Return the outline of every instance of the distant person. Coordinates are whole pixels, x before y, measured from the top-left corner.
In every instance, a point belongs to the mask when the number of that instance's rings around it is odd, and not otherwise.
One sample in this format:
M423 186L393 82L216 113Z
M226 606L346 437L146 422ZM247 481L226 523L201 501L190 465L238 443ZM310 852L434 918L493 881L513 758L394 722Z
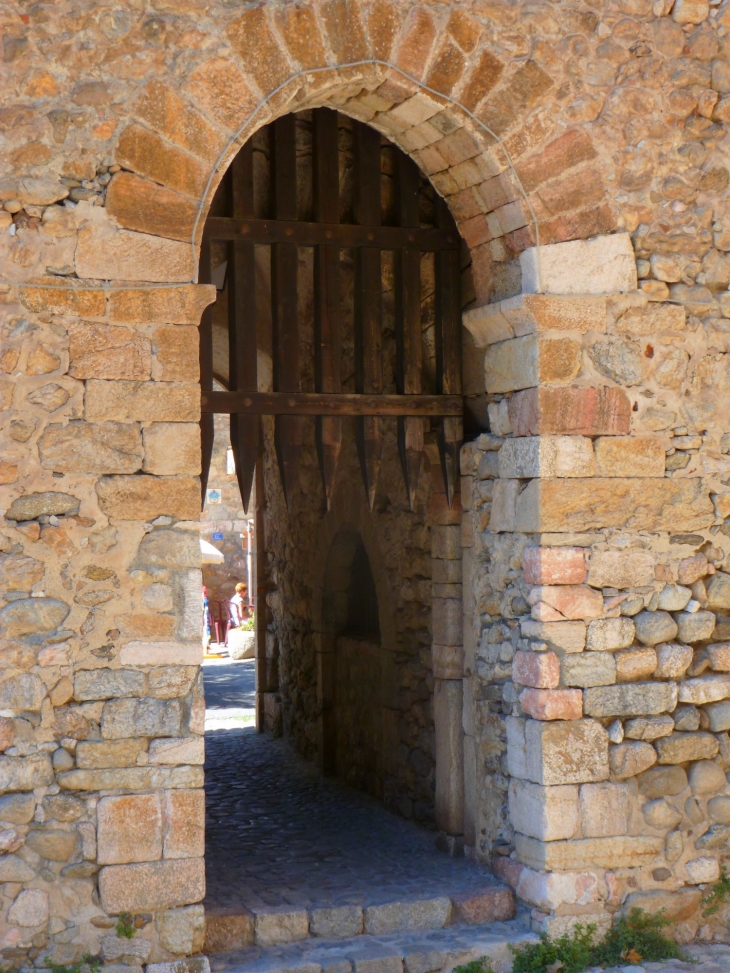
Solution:
M249 607L247 603L247 595L248 591L246 583L240 582L235 585L235 593L229 601L229 611L233 625L237 627L245 621L249 615Z

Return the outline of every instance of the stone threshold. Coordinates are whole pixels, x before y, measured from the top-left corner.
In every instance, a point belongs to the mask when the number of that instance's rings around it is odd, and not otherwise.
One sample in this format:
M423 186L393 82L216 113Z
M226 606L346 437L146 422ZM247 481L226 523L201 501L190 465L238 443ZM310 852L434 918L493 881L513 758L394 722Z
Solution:
M513 959L509 946L537 940L537 935L527 929L529 915L525 914L516 920L478 925L459 924L440 929L406 931L376 936L363 934L346 940L326 940L310 938L301 942L269 947L256 947L209 956L212 973L357 973L447 973L457 966L486 957L495 973L509 973Z
M362 940L374 936L387 936L397 933L438 930L458 924L474 927L512 919L516 911L513 891L505 885L487 881L482 887L456 892L418 897L410 896L394 901L376 901L335 905L289 905L228 908L206 908L206 953L213 954L251 947L270 947L288 945L301 949L304 942L316 945L324 940Z

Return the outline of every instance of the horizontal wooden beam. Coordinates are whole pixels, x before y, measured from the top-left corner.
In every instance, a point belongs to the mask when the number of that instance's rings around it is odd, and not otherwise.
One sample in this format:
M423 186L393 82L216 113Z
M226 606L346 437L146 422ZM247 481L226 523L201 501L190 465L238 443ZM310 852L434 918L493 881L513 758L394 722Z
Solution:
M293 393L281 392L263 393L203 390L201 394L201 408L203 413L250 415L378 416L419 416L426 417L461 416L463 412L463 397L459 395L377 395L342 393Z
M435 228L416 228L389 226L313 223L279 220L236 219L227 217L209 217L206 222L204 234L208 240L241 240L261 244L294 243L299 246L336 245L342 248L354 248L367 247L383 250L398 250L406 248L424 251L458 250L460 246L458 233L454 230Z

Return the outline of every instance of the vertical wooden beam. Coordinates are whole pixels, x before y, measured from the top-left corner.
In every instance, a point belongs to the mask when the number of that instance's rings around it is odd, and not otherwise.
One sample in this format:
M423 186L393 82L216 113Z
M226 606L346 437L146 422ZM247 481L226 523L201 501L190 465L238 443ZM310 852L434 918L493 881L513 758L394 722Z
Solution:
M315 392L341 392L341 331L340 264L339 248L334 245L320 245L315 248L314 281L314 318ZM313 111L314 135L314 156L313 161L315 218L317 222L333 224L339 222L339 174L338 113L325 107ZM329 510L335 480L342 439L342 420L337 417L316 417L316 442L326 502Z
M253 243L237 240L228 244L229 275L229 388L236 391L257 391L257 342L255 304L255 247ZM258 450L259 434L259 419L254 416L231 415L230 424L231 442L243 507L248 510ZM232 216L241 219L254 216L253 195L253 143L249 140L238 153L232 164Z
M270 689L267 670L266 641L268 618L268 610L266 602L267 581L266 568L266 503L263 449L263 430L259 429L259 441L255 479L256 484L255 495L254 522L255 566L254 570L255 578L254 586L255 596L254 606L255 612L255 679L256 695L255 712L257 732L262 733L265 729L265 694ZM258 417L254 417L259 428L263 421Z
M208 305L203 312L199 329L199 356L201 389L205 391L213 391L213 354L212 327L213 305ZM202 414L200 420L201 442L201 510L204 505L212 455L214 435L214 414ZM199 279L201 283L211 283L211 263L210 242L204 237L201 245L199 269Z
M422 346L420 252L412 248L404 248L395 254L396 355L397 392L401 394L416 394L422 392ZM398 447L409 504L413 510L418 483L424 442L424 420L414 417L399 417L398 422ZM403 153L396 152L396 188L398 199L399 222L402 227L419 227L419 173L416 164Z
M437 391L442 394L457 394L461 392L461 311L460 288L460 252L443 250L436 253L436 371L439 384ZM459 472L459 452L463 436L463 422L461 418L445 418L440 420L439 441L439 452L448 502L451 506ZM435 202L436 220L438 227L456 229L452 217L444 200L437 196Z
M273 361L274 391L300 392L298 298L298 250L296 244L277 243L272 245L271 264ZM297 220L297 178L295 118L291 113L276 120L271 126L271 183L273 218L280 220ZM277 416L275 422L275 442L285 499L288 507L298 478L298 470L304 430L305 417L289 416Z
M383 391L382 354L382 290L380 249L366 247L355 251L355 299L354 303L355 371L356 392L376 395ZM379 225L381 220L380 151L380 133L362 123L354 123L355 143L354 214L356 223L363 225ZM383 445L382 420L376 417L364 417L356 420L357 442L363 478L369 506L373 508Z

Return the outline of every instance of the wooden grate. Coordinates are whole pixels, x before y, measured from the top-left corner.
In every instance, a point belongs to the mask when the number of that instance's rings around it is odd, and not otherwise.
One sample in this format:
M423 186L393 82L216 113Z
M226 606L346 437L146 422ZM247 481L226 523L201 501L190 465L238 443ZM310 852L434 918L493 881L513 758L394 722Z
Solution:
M255 211L254 140L247 142L235 158L206 223L201 250L201 282L214 280L214 247L225 247L229 359L229 391L213 390L213 308L206 309L201 326L203 488L205 492L213 442L213 414L231 414L231 441L243 503L247 509L261 441L260 416L275 416L275 443L281 482L288 503L297 480L300 454L307 437L307 423L312 422L327 505L332 497L342 442L344 417L353 417L364 486L371 508L374 501L383 446L385 417L397 417L397 439L404 479L411 506L415 497L426 431L434 421L449 504L453 498L462 433L460 263L460 237L446 204L433 192L433 226L423 226L419 210L420 172L413 161L388 143L392 155L395 198L391 225L383 225L381 191L383 141L379 133L361 122L351 122L353 167L351 221L341 221L341 121L336 111L324 108L312 111L312 220L298 219L298 159L295 115L285 115L267 127L269 169L266 219ZM270 249L271 347L274 390L260 392L257 360L262 331L256 319L256 247ZM422 254L434 254L435 390L424 393ZM395 393L385 389L382 284L384 251L392 251L395 333ZM299 309L300 248L313 248L313 361L307 360ZM341 251L352 251L354 288L351 324L344 321ZM348 336L354 348L354 390L343 388L343 346ZM304 391L305 378L313 369L314 391Z

